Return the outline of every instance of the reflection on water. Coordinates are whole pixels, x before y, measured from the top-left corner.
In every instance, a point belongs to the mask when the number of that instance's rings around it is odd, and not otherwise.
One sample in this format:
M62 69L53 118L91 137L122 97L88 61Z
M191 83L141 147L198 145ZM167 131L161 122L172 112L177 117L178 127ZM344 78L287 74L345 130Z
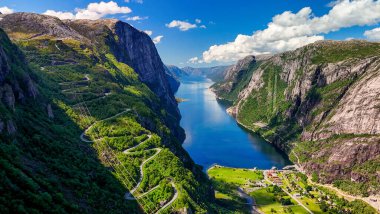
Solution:
M234 167L243 167L250 168L255 167L263 169L267 169L273 166L280 167L290 164L290 162L285 155L257 135L250 134L236 124L236 121L226 113L226 105L218 102L214 94L208 89L212 84L211 80L201 79L186 79L181 82L181 86L175 96L186 99L188 101L180 103L179 107L182 115L181 126L186 130L186 139L183 145L197 164L202 165L206 169L213 164L217 164Z

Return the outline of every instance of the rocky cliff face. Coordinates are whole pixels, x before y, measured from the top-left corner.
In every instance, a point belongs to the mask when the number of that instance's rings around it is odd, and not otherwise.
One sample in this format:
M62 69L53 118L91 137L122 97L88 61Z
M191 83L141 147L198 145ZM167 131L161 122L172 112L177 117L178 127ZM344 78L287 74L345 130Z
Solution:
M223 81L212 86L212 90L217 94L219 98L223 98L224 99L234 101L230 94L233 94L233 91L237 89L239 84L242 84L243 80L245 77L243 76L249 76L247 74L252 67L256 64L256 60L255 56L248 56L243 59L238 61L235 65L229 67L225 72L224 79Z
M2 20L0 20L0 26L11 35L22 33L29 39L45 36L53 36L59 39L65 39L72 38L87 43L95 43L107 45L115 55L119 61L123 62L129 65L139 74L139 78L153 91L159 96L169 111L179 118L180 116L175 99L171 90L165 74L165 68L151 38L145 33L134 28L128 24L115 19L101 20L60 20L54 17L36 14L26 13L13 13L15 14L2 15Z
M15 110L15 105L18 103L23 103L29 98L34 98L38 95L38 91L35 82L31 78L24 59L22 54L15 45L12 44L5 33L0 29L0 106L3 105L7 108L2 110L2 114L0 116L0 134L6 131L6 134L11 135L15 134L17 130L12 118L8 115Z
M109 50L119 61L128 65L133 68L138 75L140 80L148 86L161 100L164 107L174 119L168 119L167 123L173 132L180 140L184 139L184 132L179 126L180 113L173 92L170 87L165 71L165 67L150 37L145 33L134 28L128 24L115 19L87 20L60 20L54 17L37 14L25 13L12 13L14 14L1 15L0 26L15 39L36 39L51 35L55 40L72 39L83 43L82 48L92 47L94 46L105 52ZM75 63L66 61L64 62L51 62L54 63Z
M312 44L299 49L270 57L261 61L260 65L253 68L249 81L236 97L235 105L229 111L245 126L260 133L266 138L284 150L289 152L293 161L298 162L310 173L314 172L318 174L321 181L328 182L348 183L353 182L352 187L359 184L354 182L363 181L366 187L360 187L362 192L374 192L379 190L380 154L380 139L379 134L380 114L380 57L379 53L380 44L361 41L340 42L334 41L324 41ZM221 91L222 97L225 92Z
M179 76L177 76L177 74L174 70L172 66L165 66L165 74L167 77L168 82L173 93L176 93L180 85Z
M176 102L163 73L161 60L148 36L116 20L102 20L96 21L82 20L61 22L57 18L35 14L18 13L1 16L0 25L6 29L15 44L10 41L4 32L0 30L0 160L3 177L7 182L0 182L0 189L8 193L0 195L0 206L7 214L19 210L37 210L42 213L50 212L85 213L123 212L140 213L136 200L125 200L126 192L137 187L143 191L153 188L151 193L160 196L152 198L149 204L139 204L151 212L156 211L170 200L175 191L180 195L170 207L172 213L184 207L203 213L208 210L213 199L211 185L202 171L191 159L182 147L183 131L179 125L179 115ZM136 146L142 149L138 155L124 153L131 146ZM148 165L141 163L150 158ZM140 177L144 181L136 186ZM140 172L140 167L144 167L144 173Z

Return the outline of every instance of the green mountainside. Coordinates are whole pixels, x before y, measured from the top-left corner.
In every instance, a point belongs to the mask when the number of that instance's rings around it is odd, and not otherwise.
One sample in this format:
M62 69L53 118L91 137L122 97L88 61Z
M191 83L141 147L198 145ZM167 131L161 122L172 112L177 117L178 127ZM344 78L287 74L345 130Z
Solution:
M0 109L0 152L1 178L0 213L138 213L144 212L151 213L158 211L165 213L188 210L202 213L212 209L213 192L210 184L200 167L195 164L181 146L184 136L183 131L179 126L179 112L173 95L164 76L164 68L152 41L145 33L138 31L127 24L116 20L105 20L93 21L85 20L64 22L56 18L36 14L17 13L2 16L0 27L4 28L13 41L9 40L5 32L0 31L0 68ZM143 70L151 65L154 70Z
M235 104L227 111L235 116L238 122L245 127L260 134L269 141L288 153L293 162L297 163L310 175L320 182L331 183L340 188L353 194L364 195L375 194L380 191L380 88L380 43L373 42L357 41L323 41L308 45L297 50L269 56L246 59L238 62L226 77L224 81L216 84L212 87L220 99L228 99Z

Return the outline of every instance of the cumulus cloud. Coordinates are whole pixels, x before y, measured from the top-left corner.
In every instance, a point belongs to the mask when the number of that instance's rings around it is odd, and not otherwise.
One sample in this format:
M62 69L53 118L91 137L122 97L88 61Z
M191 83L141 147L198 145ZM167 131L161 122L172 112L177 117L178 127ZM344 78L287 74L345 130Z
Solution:
M151 36L153 33L153 31L147 30L143 31L148 35Z
M198 25L199 24L202 22L200 19L195 19L195 21Z
M132 17L125 18L127 19L125 20L132 21L139 21L148 19L150 17L144 16L146 17L134 16Z
M380 40L380 28L373 28L375 29L365 31L364 33L364 37L365 36L370 40Z
M160 43L163 37L162 35L158 36L157 36L154 38L153 39L154 44L156 44Z
M204 61L203 60L198 58L199 57L192 57L194 58L190 58L187 62L188 63L194 64L203 63Z
M0 7L0 12L3 14L10 14L14 12L14 10L5 6L4 7Z
M102 1L98 3L92 3L88 4L87 8L83 9L77 9L75 10L75 14L70 12L66 12L50 10L48 10L43 14L55 16L61 19L88 19L95 20L103 17L108 15L119 14L127 14L133 11L128 7L125 7L119 6L115 1L105 2Z
M372 0L340 0L333 3L329 12L321 17L317 17L313 15L311 8L306 7L295 13L287 11L273 17L271 22L268 24L266 29L254 32L253 35L245 35L239 34L234 41L220 45L213 45L208 50L203 53L203 60L206 62L218 61L229 62L235 61L249 54L256 54L275 53L294 49L316 41L325 39L323 34L338 30L342 28L375 24L380 21L380 1Z
M43 13L46 15L48 15L58 17L58 18L63 20L64 19L75 19L75 15L73 13L69 12L64 12L51 10L47 10L47 11Z
M169 28L178 28L182 31L186 31L190 29L196 28L197 26L198 25L194 24L184 21L176 20L174 20L168 24L165 25Z

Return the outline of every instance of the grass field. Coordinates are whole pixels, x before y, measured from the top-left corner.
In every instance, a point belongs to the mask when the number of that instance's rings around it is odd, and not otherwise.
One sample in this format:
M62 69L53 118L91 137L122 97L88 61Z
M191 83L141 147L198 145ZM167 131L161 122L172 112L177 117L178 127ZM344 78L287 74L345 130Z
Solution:
M299 214L308 213L304 208L298 205L297 204L294 200L291 200L293 204L294 205L285 206L280 203L276 200L275 195L269 191L270 187L266 187L268 188L264 188L251 192L250 194L255 200L260 210L264 213L274 213L271 211L275 211L275 213L290 213L287 209L291 209L293 213ZM288 198L286 195L284 198Z
M213 167L208 170L208 174L211 179L215 179L221 181L238 185L243 185L249 183L250 180L252 182L255 181L264 179L262 171L255 171L247 169L240 169L224 167L216 166L214 167Z

